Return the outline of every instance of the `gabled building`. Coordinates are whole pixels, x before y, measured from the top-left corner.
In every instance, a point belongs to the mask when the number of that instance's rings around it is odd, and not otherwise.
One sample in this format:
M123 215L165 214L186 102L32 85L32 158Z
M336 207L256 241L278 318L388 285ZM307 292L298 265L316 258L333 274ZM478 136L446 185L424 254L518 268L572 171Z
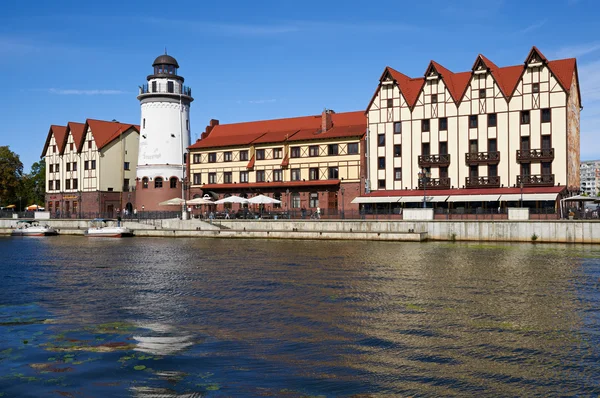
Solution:
M578 192L580 187L579 168L579 123L581 104L576 59L549 60L534 46L521 65L499 67L483 55L478 55L469 71L456 73L431 60L422 77L411 78L390 67L386 67L366 111L368 120L367 151L368 185L370 195L379 197L371 203L382 203L382 196L394 198L394 206L402 206L401 196L412 197L423 196L423 188L440 192L447 190L465 197L466 201L485 202L474 194L475 190L500 196L504 189L523 187L533 195L539 187L553 187L559 193ZM367 195L358 202L370 203Z
M220 125L218 120L212 120L199 140L189 147L191 185L192 191L220 198L233 194L247 197L264 194L282 201L281 209L299 211L303 208L311 212L320 207L324 213L333 213L358 207L349 202L364 191L364 166L366 119L363 111L339 113L326 109L321 115Z
M114 122L89 119L84 123L69 122L66 126L51 125L42 154L46 162L46 209L53 214L63 217L73 217L98 215L115 216L117 209L128 209L133 212L135 172L139 141L139 126Z

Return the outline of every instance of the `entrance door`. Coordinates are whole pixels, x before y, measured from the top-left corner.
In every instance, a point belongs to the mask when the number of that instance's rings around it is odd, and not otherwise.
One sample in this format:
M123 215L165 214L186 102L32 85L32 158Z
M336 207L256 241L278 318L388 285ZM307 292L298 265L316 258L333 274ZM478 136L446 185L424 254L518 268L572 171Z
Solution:
M112 217L114 214L114 205L110 204L108 205L107 206L107 215L108 217Z

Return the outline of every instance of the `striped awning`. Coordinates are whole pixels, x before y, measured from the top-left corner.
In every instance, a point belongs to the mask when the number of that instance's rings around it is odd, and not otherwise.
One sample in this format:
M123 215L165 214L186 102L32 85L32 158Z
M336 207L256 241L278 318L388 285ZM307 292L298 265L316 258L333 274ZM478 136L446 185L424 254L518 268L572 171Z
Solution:
M448 202L489 202L498 201L500 197L499 193L492 195L453 195L448 198Z
M387 196L385 197L357 197L353 199L351 203L355 204L374 203L394 203L398 202L401 197L397 196L393 197Z
M533 194L522 194L523 201L554 201L558 198L558 193L543 193ZM521 200L521 194L504 194L506 195L501 195L500 200L503 201L517 201Z

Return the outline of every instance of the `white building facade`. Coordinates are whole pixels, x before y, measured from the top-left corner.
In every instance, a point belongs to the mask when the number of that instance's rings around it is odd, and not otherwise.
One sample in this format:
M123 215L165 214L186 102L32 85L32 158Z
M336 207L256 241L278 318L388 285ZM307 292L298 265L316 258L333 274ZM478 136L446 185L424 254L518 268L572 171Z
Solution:
M593 196L597 196L600 185L600 160L593 160L591 161L585 161L581 162L580 168L581 190L582 194L587 194Z

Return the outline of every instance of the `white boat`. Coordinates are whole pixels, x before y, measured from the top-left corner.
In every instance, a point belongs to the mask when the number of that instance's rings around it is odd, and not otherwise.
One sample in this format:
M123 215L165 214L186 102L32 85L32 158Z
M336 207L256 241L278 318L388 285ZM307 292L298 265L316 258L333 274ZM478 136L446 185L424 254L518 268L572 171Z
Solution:
M57 235L58 233L55 229L47 225L41 225L38 221L34 220L19 220L15 228L11 233L12 236L46 236Z
M129 228L117 225L114 220L108 219L103 219L99 218L91 221L90 223L90 227L86 230L85 235L89 237L124 237L133 236L133 231Z

